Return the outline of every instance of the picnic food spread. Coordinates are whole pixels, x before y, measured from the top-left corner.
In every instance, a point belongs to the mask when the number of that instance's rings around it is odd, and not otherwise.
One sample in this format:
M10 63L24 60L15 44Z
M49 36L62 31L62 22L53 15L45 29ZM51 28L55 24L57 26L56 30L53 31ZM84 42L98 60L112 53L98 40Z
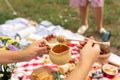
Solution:
M107 61L109 57L110 56L110 50L108 46L107 47L105 46L101 46L101 51L99 59L106 59L104 60L102 60L101 63L97 63L97 65L94 65L88 76L87 78L86 76L86 80L99 79L105 76L105 77L110 78L110 79L115 77L116 76L118 72L117 68L113 66L111 68L111 65L107 64L107 65L106 67L105 62L106 60L106 63L109 63ZM67 76L71 71L75 69L76 65L77 65L78 59L74 59L71 61L70 59L65 63L61 65L61 63L59 63L64 61L61 61L65 59L64 58L60 56L61 53L67 50L68 50L69 46L64 43L65 40L64 39L66 38L62 37L58 37L57 41L58 39L60 43L57 44L53 46L51 50L54 51L51 53L55 52L53 53L57 55L54 55L52 54L54 58L54 60L51 59L51 54L50 56L51 52L49 55L51 61L55 64L57 64L58 68L57 66L57 72L58 72L62 75ZM102 56L105 54L109 54L109 55L105 56ZM66 57L65 58L69 56L67 55L68 56L62 55ZM59 60L58 57L58 55L59 56ZM112 72L112 75L109 75L111 74ZM54 62L57 61L59 62ZM109 74L108 73L106 72L109 72ZM111 70L111 73L110 72Z
M73 70L76 66L80 58L80 54L77 50L76 47L78 43L77 39L78 40L83 41L85 37L76 33L74 33L69 30L65 29L61 26L59 25L55 25L50 22L45 20L40 23L34 25L30 23L31 22L24 18L17 18L15 19L6 21L4 24L0 25L0 34L2 35L9 36L15 39L20 40L20 45L21 43L22 48L24 48L30 44L31 44L32 41L42 39L46 39L51 47L52 48L56 47L54 46L61 43L68 46L71 50L71 55L69 53L69 58L71 56L71 60L66 61L64 64L65 65L60 65L54 64L49 55L47 54L44 55L40 57L37 57L30 61L24 62L20 62L16 64L17 68L14 70L12 75L11 80L20 80L18 79L25 80L31 80L30 77L31 75L35 77L36 78L40 78L38 77L45 74L48 75L47 78L50 78L49 74L45 71L40 72L42 67L53 69L56 71L55 78L59 78L57 79L63 78ZM106 64L113 63L110 65L114 65L117 68L118 72L119 73L115 75L113 79L114 80L120 79L120 72L119 68L120 64L118 60L120 60L120 59L118 56L111 54L111 51L107 50L111 47L105 47L103 50L101 47L101 54L99 57L100 61L105 59L105 62L101 64L101 62L97 63L94 64L91 69L90 72L86 78L86 80L90 80L94 79L101 80L113 80L107 77L103 72L102 67ZM63 35L66 36L59 39L57 39L59 35ZM97 41L95 41L99 44L104 44L102 43ZM63 50L56 54L61 54ZM34 71L38 69L38 74ZM108 43L104 43L110 46L109 41ZM30 32L30 33L25 31L26 30L28 31L29 28ZM19 36L17 36L17 33L19 33ZM56 53L55 49L54 52ZM62 60L63 58L59 59ZM65 51L67 50L66 48ZM22 30L22 34L21 32ZM108 61L109 59L109 63ZM21 34L23 35L20 35ZM114 73L114 70L113 71ZM62 77L61 76L62 74Z

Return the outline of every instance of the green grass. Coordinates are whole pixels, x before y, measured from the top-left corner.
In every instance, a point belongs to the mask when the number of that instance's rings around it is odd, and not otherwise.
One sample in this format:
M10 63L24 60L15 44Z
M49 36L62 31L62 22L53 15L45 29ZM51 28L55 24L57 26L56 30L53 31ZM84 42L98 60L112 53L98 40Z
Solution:
M0 24L4 23L6 20L11 19L18 17L21 17L28 18L35 21L39 23L43 20L48 20L52 22L52 23L56 25L60 25L67 29L69 29L74 32L76 32L78 28L81 24L81 19L79 17L79 12L77 8L70 7L69 5L69 1L67 0L8 0L12 5L17 13L17 15L13 15L13 13L4 0L0 0ZM111 43L112 52L117 53L119 55L120 55L120 51L119 53L120 47L120 28L120 7L119 0L105 0L104 15L103 23L105 28L106 28L112 32ZM87 36L91 36L91 35L100 40L99 34L95 34L96 30L95 23L93 16L92 11L88 11L90 12L89 17L89 24L90 28L88 29L86 34L84 35Z

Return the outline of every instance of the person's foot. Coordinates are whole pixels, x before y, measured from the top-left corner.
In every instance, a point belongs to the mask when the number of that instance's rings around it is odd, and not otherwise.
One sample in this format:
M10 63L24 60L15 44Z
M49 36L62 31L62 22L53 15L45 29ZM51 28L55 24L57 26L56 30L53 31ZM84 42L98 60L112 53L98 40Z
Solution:
M103 28L100 30L101 37L104 42L105 42L109 41L111 36L111 32L106 30Z
M78 30L77 32L80 34L84 34L85 32L88 28L88 26L82 25Z

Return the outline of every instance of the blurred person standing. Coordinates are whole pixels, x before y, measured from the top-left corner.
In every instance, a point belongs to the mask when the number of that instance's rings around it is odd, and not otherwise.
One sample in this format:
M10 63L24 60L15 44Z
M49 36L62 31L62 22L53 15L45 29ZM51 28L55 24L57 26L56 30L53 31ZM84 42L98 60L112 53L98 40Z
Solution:
M89 27L88 22L88 7L89 3L90 3L93 9L94 16L96 24L97 30L101 35L103 41L108 41L110 39L111 33L104 28L103 27L103 14L104 4L104 0L70 0L70 6L74 6L79 8L80 16L82 20L82 25L83 26L79 27L77 32L80 34L84 34L85 32L88 28Z

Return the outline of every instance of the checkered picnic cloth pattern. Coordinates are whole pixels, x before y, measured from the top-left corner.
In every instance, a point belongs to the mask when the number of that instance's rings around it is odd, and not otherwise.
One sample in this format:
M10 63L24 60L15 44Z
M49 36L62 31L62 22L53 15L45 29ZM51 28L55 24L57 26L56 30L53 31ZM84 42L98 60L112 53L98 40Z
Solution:
M28 62L23 62L17 63L17 67L13 72L12 77L18 77L16 76L20 77L20 80L30 80L30 76L33 70L40 67L49 67L53 69L57 69L58 66L54 64L51 62L50 63L49 56L48 55L44 55L41 57L37 57L32 60ZM72 52L72 58L79 58L79 54L77 50L76 49L76 45L78 44L74 43L72 43L67 46L70 46L71 50L72 48L71 52L72 50L71 54Z
M51 62L48 55L44 55L41 57L37 57L28 62L23 62L17 63L17 67L13 72L12 77L20 77L20 79L10 79L13 80L30 80L30 76L33 70L38 68L41 67L48 67L53 69L57 69L58 66L56 65ZM71 54L72 52L72 58L80 58L80 54L79 53L76 49L76 47L77 43L72 43L67 46L70 46L71 50L72 48L71 52L72 50ZM104 77L100 79L98 80L111 80L108 78ZM94 68L98 67L98 64L94 64L93 67ZM120 74L120 73L118 74L119 76ZM89 74L88 76L90 77ZM20 74L17 74L18 73Z

